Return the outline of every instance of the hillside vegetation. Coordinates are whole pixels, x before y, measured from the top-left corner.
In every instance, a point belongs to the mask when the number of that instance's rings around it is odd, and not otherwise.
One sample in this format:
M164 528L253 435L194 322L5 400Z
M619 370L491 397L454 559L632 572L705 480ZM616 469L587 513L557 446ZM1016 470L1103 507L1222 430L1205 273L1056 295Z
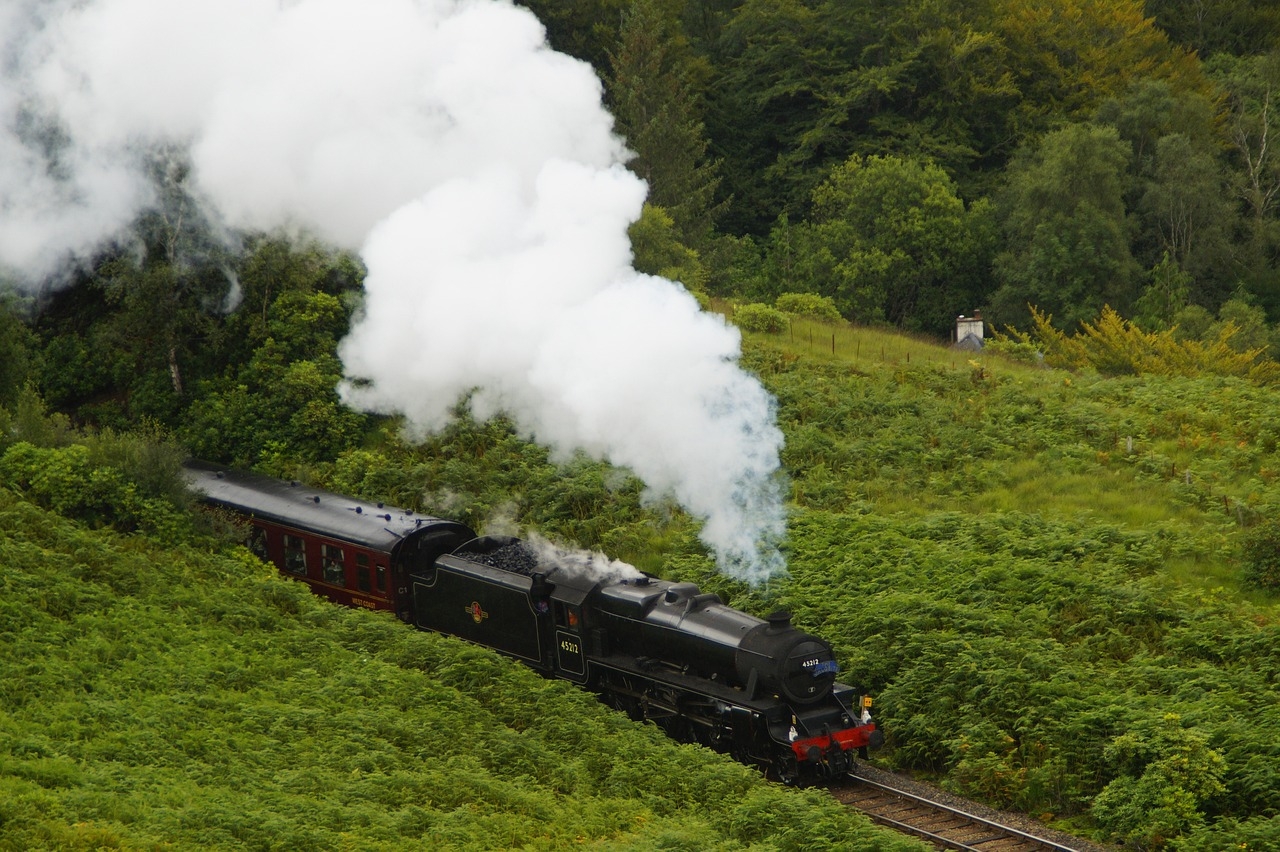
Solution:
M751 359L779 400L788 438L785 456L797 507L791 524L792 578L770 592L805 623L837 642L848 670L868 680L895 748L890 760L899 766L942 773L954 789L1035 813L1065 815L1086 811L1106 834L1148 847L1204 825L1205 848L1277 841L1280 780L1280 705L1276 679L1280 650L1276 597L1248 578L1248 545L1274 525L1277 399L1272 389L1230 377L1103 376L1024 365L991 353L967 354L917 341L881 358L875 334L861 333L863 357L797 353L788 335L759 340Z
M1133 846L1217 850L1276 841L1280 783L1280 628L1273 588L1248 573L1250 545L1274 523L1276 397L1248 379L1220 376L1108 376L1028 364L993 352L969 353L882 331L798 320L782 333L748 335L745 360L778 398L791 500L788 575L755 590L717 576L689 518L671 506L644 502L640 482L585 458L556 463L499 419L480 425L465 415L426 443L406 443L388 420L373 441L321 463L269 458L264 468L491 528L516 526L608 553L669 577L690 579L761 615L780 606L836 645L846 678L871 690L891 742L879 761L934 777L957 791ZM29 499L104 528L95 534L5 496L5 729L3 780L12 789L1 825L14 844L95 845L84 838L255 847L278 835L322 849L351 836L355 845L451 837L492 849L518 842L554 848L572 834L612 846L747 844L816 849L852 823L810 795L793 798L701 749L675 747L564 686L545 683L489 654L413 632L371 613L334 611L236 551L211 556L201 543L173 551L108 529L151 531L173 542L192 536L164 492L165 445L107 432L84 439L27 395L6 414L0 480Z
M398 419L350 409L335 390L345 375L338 347L364 308L364 262L304 234L229 230L180 141L128 155L153 164L152 208L42 281L0 263L0 848L690 848L908 848L812 794L779 790L702 749L683 748L490 654L317 602L236 549L234 530L197 532L174 470L184 453L302 480L503 531L534 530L703 587L761 616L781 606L837 646L846 679L870 690L889 739L881 763L1134 850L1280 849L1280 161L1274 141L1280 131L1280 11L1263 0L1014 0L852 3L838 0L519 0L542 20L551 46L591 63L649 198L628 234L636 270L673 279L745 331L743 362L776 398L789 509L788 573L754 589L715 574L695 521L626 472L583 457L554 458L500 416L477 423L465 397L439 434L407 438ZM15 150L75 208L77 148L58 113L18 97L8 111ZM983 310L989 346L977 354L944 347L957 316ZM432 329L486 315L481 301L448 314L432 302ZM19 250L36 210L0 204Z
M367 849L916 849L821 796L768 785L756 773L702 749L677 747L651 726L636 725L567 684L542 680L521 666L452 640L417 632L386 615L336 608L311 596L304 586L281 578L242 549L209 548L207 540L174 547L138 537L91 531L0 491L0 740L0 849L278 849L282 850Z

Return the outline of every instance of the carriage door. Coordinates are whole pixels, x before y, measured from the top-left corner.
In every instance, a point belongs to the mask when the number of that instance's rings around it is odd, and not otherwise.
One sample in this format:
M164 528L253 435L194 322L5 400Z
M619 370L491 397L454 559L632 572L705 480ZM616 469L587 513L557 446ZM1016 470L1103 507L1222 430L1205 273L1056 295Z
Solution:
M582 637L583 632L581 606L556 599L553 603L553 611L556 629L556 664L562 676L572 680L586 680L586 662Z

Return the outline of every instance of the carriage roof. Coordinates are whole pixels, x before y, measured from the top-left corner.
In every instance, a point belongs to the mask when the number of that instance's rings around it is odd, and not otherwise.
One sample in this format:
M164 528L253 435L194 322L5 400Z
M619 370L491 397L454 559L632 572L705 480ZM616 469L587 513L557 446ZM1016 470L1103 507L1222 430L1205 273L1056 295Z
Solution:
M282 480L251 473L223 468L206 462L190 461L184 465L189 486L201 493L207 503L271 522L383 552L391 552L399 542L422 528L450 528L465 535L470 532L464 525L304 485L296 481Z

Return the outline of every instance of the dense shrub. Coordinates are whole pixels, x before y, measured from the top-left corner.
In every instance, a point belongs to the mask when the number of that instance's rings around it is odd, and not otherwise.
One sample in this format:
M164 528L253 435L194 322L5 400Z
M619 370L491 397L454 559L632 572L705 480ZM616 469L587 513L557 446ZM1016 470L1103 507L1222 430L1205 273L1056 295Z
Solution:
M1071 369L1091 367L1108 376L1141 375L1177 375L1189 377L1203 375L1239 376L1267 386L1280 381L1280 364L1264 357L1266 346L1243 350L1236 342L1239 330L1233 323L1223 323L1205 340L1182 339L1174 330L1147 332L1109 307L1105 307L1094 322L1081 322L1081 332L1069 336L1052 325L1052 317L1031 309L1034 335L1012 331L1010 335L1024 343L1036 343L1049 365Z
M1242 564L1244 579L1250 584L1257 587L1271 589L1280 589L1280 519L1268 518L1252 528L1245 534L1242 546Z
M125 531L140 529L155 531L172 528L181 522L181 517L169 496L173 489L172 482L161 477L146 485L141 485L121 468L96 462L90 446L79 444L58 448L40 448L21 440L8 447L0 457L0 485L24 494L33 502L60 514L79 519L93 526L110 526Z
M1187 836L1172 843L1170 848L1178 852L1247 852L1280 849L1280 815L1269 817L1255 817L1244 820L1225 819L1212 826L1198 829Z
M1034 343L1026 340L1016 340L998 334L984 341L983 348L985 352L1002 355L1013 360L1029 364L1039 364L1043 362L1043 355Z
M732 316L733 322L745 331L768 333L781 333L788 328L789 321L787 315L781 311L764 304L754 303L740 306L735 309Z
M1226 791L1221 781L1226 766L1222 755L1208 746L1204 734L1184 728L1177 714L1167 714L1160 723L1139 728L1114 739L1104 752L1119 773L1093 800L1093 815L1112 833L1141 848L1159 847L1169 839L1204 824L1203 804L1209 799Z
M811 293L784 293L777 298L775 306L778 310L790 315L803 317L830 322L839 322L843 319L832 298Z

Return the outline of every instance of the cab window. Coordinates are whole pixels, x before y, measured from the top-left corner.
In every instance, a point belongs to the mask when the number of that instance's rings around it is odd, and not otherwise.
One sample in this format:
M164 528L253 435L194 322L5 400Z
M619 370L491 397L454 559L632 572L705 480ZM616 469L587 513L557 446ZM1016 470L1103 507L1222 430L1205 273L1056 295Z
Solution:
M556 602L554 608L555 622L559 627L575 631L579 630L580 624L580 617L577 608L568 606L562 602Z

